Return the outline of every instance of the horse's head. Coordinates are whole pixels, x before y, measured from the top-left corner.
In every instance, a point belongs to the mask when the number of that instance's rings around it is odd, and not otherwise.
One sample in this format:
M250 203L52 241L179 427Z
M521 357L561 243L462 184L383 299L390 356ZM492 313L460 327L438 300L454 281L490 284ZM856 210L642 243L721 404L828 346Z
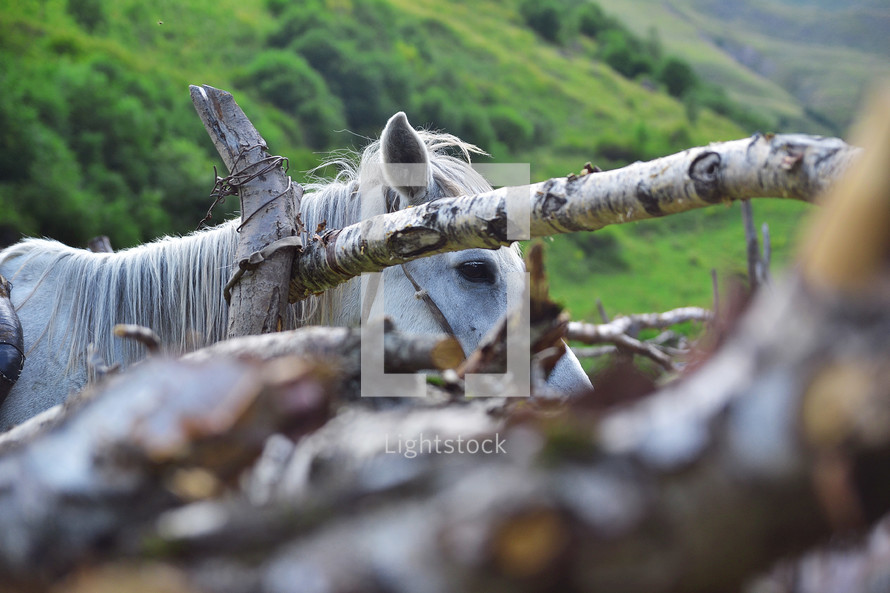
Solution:
M467 354L476 348L483 337L507 311L508 294L522 294L525 267L516 244L496 250L471 249L432 256L388 269L384 273L385 295L384 310L402 331L422 333L441 333L444 326L452 331ZM467 161L441 153L444 148L457 148L467 157L478 149L452 136L414 131L403 112L391 117L380 138L379 163L384 185L384 199L390 211L442 198L481 193L492 189L486 180ZM551 376L550 385L565 393L590 387L590 382L574 355L569 352L560 362ZM434 308L414 295L420 289L425 290L434 303ZM447 324L437 317L436 308L445 316Z

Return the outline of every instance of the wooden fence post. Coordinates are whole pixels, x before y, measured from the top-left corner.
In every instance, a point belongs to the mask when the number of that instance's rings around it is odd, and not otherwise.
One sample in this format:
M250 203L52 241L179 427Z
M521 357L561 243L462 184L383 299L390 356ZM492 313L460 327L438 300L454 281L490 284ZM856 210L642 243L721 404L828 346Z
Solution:
M227 337L266 333L279 330L288 298L288 290L295 248L298 244L297 214L300 210L301 186L291 181L283 169L284 158L269 155L266 143L228 92L205 85L200 87L191 85L190 93L199 116L225 164L233 176L228 185L237 187L241 202L242 224L236 254L236 276L227 288L227 294L230 298Z

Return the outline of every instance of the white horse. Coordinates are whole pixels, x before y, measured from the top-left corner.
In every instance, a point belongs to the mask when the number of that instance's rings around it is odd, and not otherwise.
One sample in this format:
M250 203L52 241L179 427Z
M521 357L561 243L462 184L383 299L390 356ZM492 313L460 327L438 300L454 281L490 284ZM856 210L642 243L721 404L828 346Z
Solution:
M13 283L12 300L23 326L26 362L21 376L0 409L0 431L62 401L86 384L88 344L93 343L106 363L128 364L146 355L139 344L112 338L111 329L117 322L148 326L160 334L165 352L175 355L224 339L228 313L221 292L232 271L235 256L237 220L183 237L170 237L114 253L94 253L43 239L27 239L0 252L0 273ZM380 138L365 149L358 164L340 158L335 163L342 168L336 179L307 185L300 211L305 227L311 234L322 221L334 229L359 221L362 213L360 189L368 186L368 179L382 179L385 185L383 195L390 210L446 197L473 194L492 189L468 163L470 154L480 150L451 135L414 130L401 112L390 119ZM467 354L475 348L482 337L506 311L508 291L519 290L524 265L515 246L494 250L473 249L428 257L409 264L410 274L431 295ZM286 329L307 325L357 325L359 321L359 280L355 279L312 300L287 308ZM440 322L415 294L416 290L402 270L398 266L384 271L385 313L393 318L398 328L409 333L442 333ZM566 393L591 385L576 358L570 352L561 359L550 379L550 386ZM420 164L424 186L389 183L398 163ZM448 151L461 153L465 160L448 155Z

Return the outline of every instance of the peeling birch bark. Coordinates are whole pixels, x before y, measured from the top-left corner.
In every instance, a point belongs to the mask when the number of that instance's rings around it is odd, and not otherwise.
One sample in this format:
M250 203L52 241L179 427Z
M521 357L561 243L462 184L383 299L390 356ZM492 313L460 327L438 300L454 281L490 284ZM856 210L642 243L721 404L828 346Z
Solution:
M528 195L531 203L531 238L580 231L595 231L607 226L680 213L724 202L759 197L771 197L811 202L838 178L859 151L838 139L795 135L758 135L747 139L712 144L643 163L636 163L617 170L553 179L521 188L503 188L474 196L443 199L390 214L377 216L342 229L331 230L302 248L290 288L291 302L337 285L364 272L372 272L434 254L470 248L495 248L507 244L507 197Z

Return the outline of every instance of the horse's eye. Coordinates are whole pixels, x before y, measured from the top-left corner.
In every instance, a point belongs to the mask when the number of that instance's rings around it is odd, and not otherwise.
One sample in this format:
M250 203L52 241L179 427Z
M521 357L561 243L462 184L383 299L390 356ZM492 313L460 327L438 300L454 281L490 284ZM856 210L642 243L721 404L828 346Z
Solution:
M479 283L494 283L494 274L488 263L476 261L461 263L457 268L461 276L470 282Z

